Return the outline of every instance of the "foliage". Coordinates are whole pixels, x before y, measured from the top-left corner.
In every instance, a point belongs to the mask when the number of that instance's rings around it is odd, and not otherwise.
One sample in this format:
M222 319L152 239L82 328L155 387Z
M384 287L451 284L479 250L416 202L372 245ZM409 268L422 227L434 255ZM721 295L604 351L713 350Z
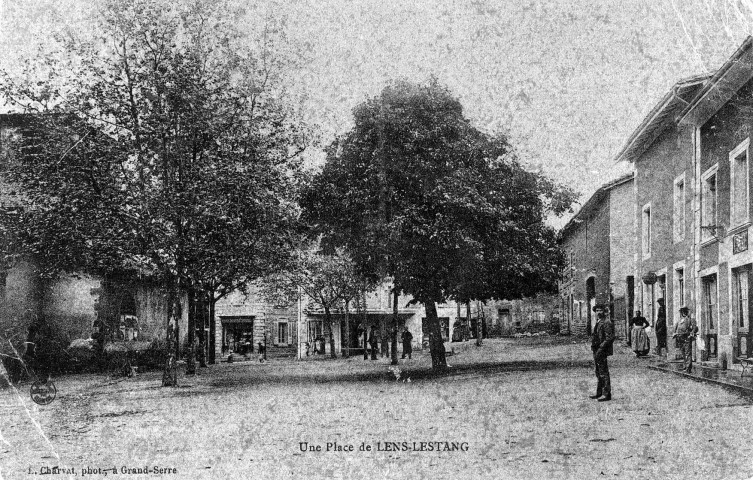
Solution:
M427 317L431 318L435 303L451 298L462 301L520 297L554 285L562 259L556 246L554 230L545 223L546 215L565 213L573 199L573 193L539 174L527 171L517 162L512 148L504 137L483 134L463 116L461 103L433 79L427 86L402 82L386 87L379 96L368 100L354 110L355 128L329 146L326 164L303 197L304 217L316 233L323 234L326 242L347 247L363 273L385 273L393 277L396 287L427 306ZM441 341L435 340L432 347L433 356L440 347ZM435 366L442 367L445 359L435 358Z
M14 162L4 177L21 191L22 214L12 228L21 233L24 254L37 255L51 276L59 272L83 271L108 275L125 273L147 275L167 284L230 291L276 267L284 258L298 214L295 195L302 178L298 157L307 142L306 132L292 120L290 110L280 102L275 81L280 66L274 58L274 31L266 31L261 44L252 46L233 23L237 12L225 11L226 3L188 0L168 3L152 0L130 2L107 1L99 21L101 37L89 42L67 41L62 45L73 54L68 59L47 60L44 66L30 65L30 70L47 74L42 81L30 73L24 81L5 75L1 93L15 105L35 115L20 144L23 161Z

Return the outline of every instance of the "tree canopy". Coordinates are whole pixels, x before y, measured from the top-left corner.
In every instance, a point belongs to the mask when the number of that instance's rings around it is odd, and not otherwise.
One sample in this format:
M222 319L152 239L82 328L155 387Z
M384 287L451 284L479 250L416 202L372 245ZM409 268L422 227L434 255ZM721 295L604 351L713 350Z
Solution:
M173 277L193 286L204 282L235 287L266 272L288 248L288 236L297 218L296 192L301 179L299 154L307 141L304 130L296 124L275 90L275 63L271 32L258 49L251 48L222 2L140 0L136 2L107 2L99 19L100 37L91 43L71 42L65 44L75 59L50 63L44 82L29 76L26 83L6 76L1 91L14 105L35 116L27 134L21 137L21 161L13 163L4 176L22 192L23 213L17 226L24 237L25 251L41 256L48 271L89 271L99 273L138 272L150 274L163 281Z
M397 288L424 304L430 321L433 365L438 368L446 366L434 304L452 298L460 301L516 298L554 287L562 260L555 239L555 230L544 222L549 214L559 215L568 210L574 197L572 192L538 173L527 171L517 161L514 150L504 137L482 133L465 118L460 102L434 79L427 86L398 81L354 109L355 127L328 147L327 162L303 197L304 219L329 242L347 247L363 271L391 275Z

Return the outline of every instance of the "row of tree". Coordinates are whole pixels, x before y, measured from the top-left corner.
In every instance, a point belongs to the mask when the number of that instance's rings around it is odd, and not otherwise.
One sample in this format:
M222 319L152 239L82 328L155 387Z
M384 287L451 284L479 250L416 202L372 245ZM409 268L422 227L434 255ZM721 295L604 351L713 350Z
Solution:
M168 332L180 316L180 297L188 291L212 303L233 290L245 290L250 283L264 278L268 293L289 297L302 291L325 309L328 318L334 305L350 301L388 276L393 280L395 300L401 292L426 306L434 368L446 367L436 304L451 299L463 302L520 297L553 286L562 260L546 217L566 212L574 194L541 175L521 168L507 139L478 131L464 116L460 102L434 79L424 86L398 81L354 109L354 128L328 145L325 167L312 176L302 166L301 152L311 145L311 130L296 119L282 89L286 60L276 40L284 38L270 19L260 38L249 38L236 21L244 16L222 2L201 0L110 2L102 7L97 36L87 41L60 39L67 55L33 58L22 75L3 74L0 90L4 100L31 117L16 147L18 154L3 164L3 181L20 192L2 217L3 229L14 234L14 242L7 242L6 259L33 256L49 278L62 273L83 272L104 276L149 277L168 291Z

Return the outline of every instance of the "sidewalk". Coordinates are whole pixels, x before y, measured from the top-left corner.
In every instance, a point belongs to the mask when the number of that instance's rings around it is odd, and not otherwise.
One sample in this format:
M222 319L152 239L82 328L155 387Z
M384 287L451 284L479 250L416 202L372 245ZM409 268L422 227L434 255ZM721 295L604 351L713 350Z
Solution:
M647 367L648 369L671 373L697 381L716 384L728 389L733 390L744 395L753 397L753 375L750 371L746 371L744 376L741 377L741 370L733 369L722 370L721 368L703 365L699 362L693 362L693 373L688 373L682 370L682 361L670 361L652 354L647 359L650 363Z

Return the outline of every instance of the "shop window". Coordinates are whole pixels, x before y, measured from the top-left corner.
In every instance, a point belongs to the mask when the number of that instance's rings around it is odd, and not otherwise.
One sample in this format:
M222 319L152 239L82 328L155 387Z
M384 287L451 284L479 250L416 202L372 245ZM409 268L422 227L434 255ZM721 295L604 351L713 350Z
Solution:
M532 316L534 324L544 324L546 316L544 311L534 311Z
M701 229L702 241L707 241L715 238L716 231L718 227L717 222L717 183L716 166L708 170L702 177L702 212Z
M730 226L734 227L749 222L749 168L748 153L749 139L746 139L731 152L729 156L730 160L731 178L730 203Z
M226 319L222 319L222 349L223 353L234 353L244 355L250 354L254 352L256 345L254 345L253 325L253 318ZM259 339L263 345L265 343L264 339Z
M685 176L684 173L674 181L674 205L673 228L673 237L675 242L683 241L685 233Z

